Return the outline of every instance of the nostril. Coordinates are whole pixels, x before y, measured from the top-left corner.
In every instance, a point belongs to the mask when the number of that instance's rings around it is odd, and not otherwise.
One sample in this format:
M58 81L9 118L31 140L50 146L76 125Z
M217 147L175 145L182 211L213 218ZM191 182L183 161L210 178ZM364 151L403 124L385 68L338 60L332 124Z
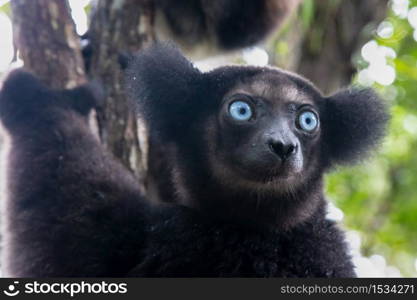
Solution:
M285 154L286 156L287 157L294 153L295 153L296 149L296 146L291 144L287 146L287 149Z
M273 141L269 141L269 147L272 152L278 155L281 159L285 160L286 159L296 152L297 148L297 145L291 144L285 144L281 142Z

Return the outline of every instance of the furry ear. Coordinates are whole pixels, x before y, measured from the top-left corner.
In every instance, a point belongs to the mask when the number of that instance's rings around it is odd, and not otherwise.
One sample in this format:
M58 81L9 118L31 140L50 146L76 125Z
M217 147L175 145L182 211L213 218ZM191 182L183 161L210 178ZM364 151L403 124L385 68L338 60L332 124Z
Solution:
M202 74L202 73L193 66L191 62L186 59L177 48L169 44L157 44L138 53L130 63L127 72L127 89L131 98L138 104L139 112L150 125L151 129L156 131L168 138L174 133L178 134L187 124L188 118L193 116L190 110L190 105L186 105L195 97Z
M365 157L368 152L377 146L381 141L385 134L389 116L387 107L372 89L360 89L354 88L339 92L325 100L324 110L322 124L323 137L325 141L326 152L330 165L337 164L347 164L356 162Z

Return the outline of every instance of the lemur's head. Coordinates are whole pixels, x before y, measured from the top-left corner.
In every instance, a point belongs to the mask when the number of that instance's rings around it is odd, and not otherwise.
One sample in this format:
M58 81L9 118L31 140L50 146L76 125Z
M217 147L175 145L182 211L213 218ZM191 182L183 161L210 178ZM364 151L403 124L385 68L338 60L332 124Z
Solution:
M134 97L138 100L140 112L147 122L151 133L158 136L158 140L166 146L167 155L174 171L173 184L193 183L179 189L185 197L197 189L209 188L208 182L215 183L219 194L238 195L248 195L252 200L232 205L243 205L250 211L251 206L254 211L264 195L285 201L300 192L316 194L321 188L320 181L324 172L334 165L352 163L364 157L382 139L388 118L385 106L371 89L349 89L326 98L309 82L299 76L274 68L231 66L220 68L207 73L201 73L174 48L165 46L157 46L141 53L132 65L129 76ZM283 201L275 206L268 203L270 210L283 210ZM217 205L228 205L223 201L217 201ZM212 206L217 200L209 200Z

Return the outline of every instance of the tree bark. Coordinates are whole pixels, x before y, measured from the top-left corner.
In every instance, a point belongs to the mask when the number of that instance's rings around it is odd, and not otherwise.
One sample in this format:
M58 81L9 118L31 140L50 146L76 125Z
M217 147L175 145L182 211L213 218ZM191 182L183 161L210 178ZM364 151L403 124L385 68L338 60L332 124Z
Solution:
M107 98L102 108L98 112L99 132L102 143L131 170L138 176L140 182L145 183L147 148L146 134L144 126L138 126L135 113L125 94L123 86L123 71L119 62L119 55L128 52L135 52L154 42L153 23L153 9L151 0L120 0L116 1L98 1L93 10L89 32L92 54L88 72L89 77L100 81L105 88ZM289 67L312 80L325 92L330 92L350 83L355 70L351 59L353 55L370 36L369 31L364 35L362 28L371 23L377 24L385 15L387 0L371 0L367 1L355 0L322 0L313 2L315 7L311 23L307 28L301 27L299 19L294 19L294 24L285 37L290 41L291 49L283 60L294 63ZM26 68L32 71L52 88L70 88L86 82L85 70L80 48L80 44L66 0L13 0L11 3L16 43Z
M12 0L11 5L13 16L13 26L15 42L26 68L36 74L44 83L53 88L71 88L86 82L83 62L80 47L79 39L75 31L74 23L72 19L67 1L59 0L38 0L34 1L20 0Z
M104 144L132 170L139 178L142 184L145 180L146 168L146 151L147 147L146 136L143 125L138 129L137 116L134 111L133 106L127 98L123 87L124 75L119 59L120 54L127 52L134 53L154 42L153 26L153 8L150 0L120 0L118 1L98 1L93 13L88 35L91 41L92 56L89 71L91 77L100 79L106 88L107 100L102 110L98 112L98 116L100 127L100 135ZM138 132L141 138L139 143Z
M153 8L150 0L134 0L98 1L93 10L89 32L92 54L87 73L81 51L80 39L76 32L67 0L12 0L11 4L13 16L14 34L19 53L24 62L25 68L37 75L44 83L53 88L71 88L87 82L86 73L88 77L97 80L103 85L107 98L101 108L97 111L98 129L102 143L131 170L137 175L140 183L144 184L146 169L146 158L147 143L146 134L142 125L138 131L137 117L124 92L123 83L123 71L119 62L119 54L129 52L136 52L154 41L153 26Z

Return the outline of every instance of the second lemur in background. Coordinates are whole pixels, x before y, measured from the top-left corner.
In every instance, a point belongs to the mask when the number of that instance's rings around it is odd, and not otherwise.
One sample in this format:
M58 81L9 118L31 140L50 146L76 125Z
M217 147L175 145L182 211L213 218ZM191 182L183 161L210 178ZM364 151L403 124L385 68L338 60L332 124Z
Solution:
M256 45L264 40L271 34L276 31L295 10L303 0L218 0L214 1L208 0L150 0L153 5L154 16L153 29L158 41L174 41L186 54L194 59L199 59L218 54ZM92 50L87 44L82 51L87 65ZM88 32L83 37L84 41L91 39ZM93 3L92 15L95 10Z
M185 51L193 56L200 57L224 51L235 50L255 45L262 41L282 24L287 17L292 13L302 0L218 0L214 1L208 0L155 0L155 30L158 40L174 40Z

